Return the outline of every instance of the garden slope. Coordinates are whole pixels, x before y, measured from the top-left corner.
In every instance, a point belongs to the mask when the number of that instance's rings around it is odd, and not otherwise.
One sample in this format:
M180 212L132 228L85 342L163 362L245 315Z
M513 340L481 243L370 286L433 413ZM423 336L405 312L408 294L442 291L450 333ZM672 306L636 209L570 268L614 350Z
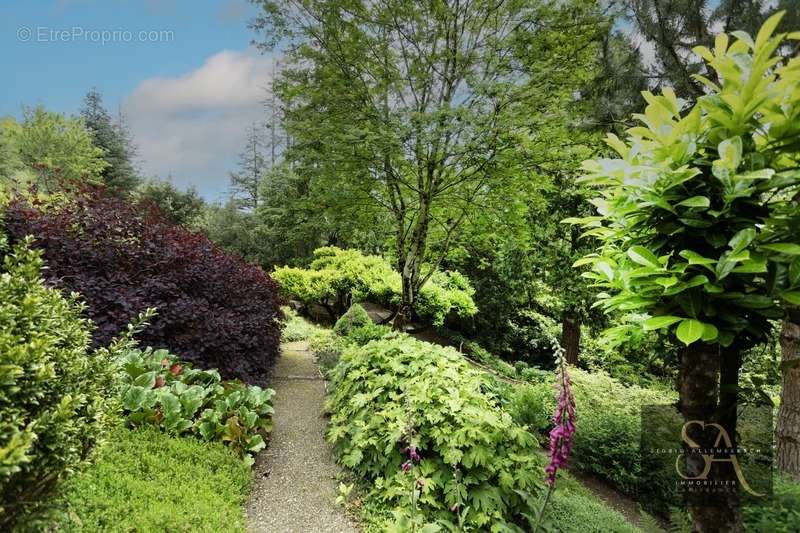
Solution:
M278 361L272 384L276 392L275 400L274 429L270 445L256 460L254 485L247 508L250 531L292 533L317 532L357 533L359 529L344 515L342 509L335 505L337 467L324 437L326 421L322 414L325 392L324 384L306 344L299 342L282 345L282 354Z

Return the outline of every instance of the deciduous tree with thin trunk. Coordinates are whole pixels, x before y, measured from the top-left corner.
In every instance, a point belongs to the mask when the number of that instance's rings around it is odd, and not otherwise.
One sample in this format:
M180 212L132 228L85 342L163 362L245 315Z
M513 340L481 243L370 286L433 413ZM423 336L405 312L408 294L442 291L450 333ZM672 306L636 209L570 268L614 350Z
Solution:
M595 1L580 0L557 3L526 0L490 0L419 2L410 0L358 1L316 1L260 0L262 11L252 25L265 36L263 47L284 46L286 62L277 85L284 106L284 127L293 142L286 155L297 173L324 184L331 211L350 212L369 210L389 213L394 259L402 278L402 294L396 327L412 319L417 295L443 259L466 218L481 207L483 197L510 179L523 179L524 145L547 140L531 140L536 126L561 118L555 110L569 100L600 32L606 32Z

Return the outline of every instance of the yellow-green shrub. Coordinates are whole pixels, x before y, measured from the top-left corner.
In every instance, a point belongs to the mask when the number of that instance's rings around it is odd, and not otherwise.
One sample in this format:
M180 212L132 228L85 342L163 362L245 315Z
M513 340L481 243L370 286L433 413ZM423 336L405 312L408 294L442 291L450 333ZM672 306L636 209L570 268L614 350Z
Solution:
M393 307L401 302L401 277L386 260L378 256L365 255L356 250L345 250L334 247L323 247L314 251L314 259L308 269L292 267L278 267L271 276L279 283L282 293L307 305L318 304L327 308L337 318L346 311L354 301L369 301ZM436 325L441 325L449 314L468 318L478 311L473 299L474 290L468 280L458 272L439 271L434 273L420 291L414 311L419 317Z

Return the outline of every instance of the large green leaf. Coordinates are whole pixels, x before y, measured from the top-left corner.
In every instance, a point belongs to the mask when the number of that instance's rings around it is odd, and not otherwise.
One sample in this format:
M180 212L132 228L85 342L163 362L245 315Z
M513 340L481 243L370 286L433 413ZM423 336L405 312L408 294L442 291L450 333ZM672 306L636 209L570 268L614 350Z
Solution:
M628 256L635 262L641 265L662 269L662 266L655 255L645 247L636 245L630 248L627 252Z
M701 339L705 330L705 325L700 321L692 319L685 319L677 326L676 333L677 338L687 346Z
M704 196L694 196L675 204L681 206L693 208L706 208L710 206L710 201L708 197Z
M756 235L756 230L752 228L746 228L736 233L731 239L728 244L732 250L731 254L735 254L743 250L752 242Z
M785 254L790 255L800 255L800 245L792 243L776 243L774 244L766 244L761 246L761 248Z
M653 330L657 330L671 325L684 319L681 317L666 315L658 316L652 317L646 320L643 324L644 329L648 331Z
M789 291L781 293L781 298L794 305L800 306L800 291Z

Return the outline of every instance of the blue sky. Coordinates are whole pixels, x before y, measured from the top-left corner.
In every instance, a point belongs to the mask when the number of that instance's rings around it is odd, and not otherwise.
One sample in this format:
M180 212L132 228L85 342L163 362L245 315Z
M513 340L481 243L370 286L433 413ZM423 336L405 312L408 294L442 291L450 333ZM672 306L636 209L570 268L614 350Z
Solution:
M42 105L58 112L77 113L88 88L96 87L103 96L108 109L114 113L121 108L135 137L144 174L168 177L178 186L195 185L207 199L223 199L228 186L227 172L234 169L247 125L260 119L262 105L273 69L273 58L259 54L249 43L255 36L246 26L256 9L244 0L31 0L0 2L0 63L3 73L3 87L0 93L0 115L20 116L23 105Z

